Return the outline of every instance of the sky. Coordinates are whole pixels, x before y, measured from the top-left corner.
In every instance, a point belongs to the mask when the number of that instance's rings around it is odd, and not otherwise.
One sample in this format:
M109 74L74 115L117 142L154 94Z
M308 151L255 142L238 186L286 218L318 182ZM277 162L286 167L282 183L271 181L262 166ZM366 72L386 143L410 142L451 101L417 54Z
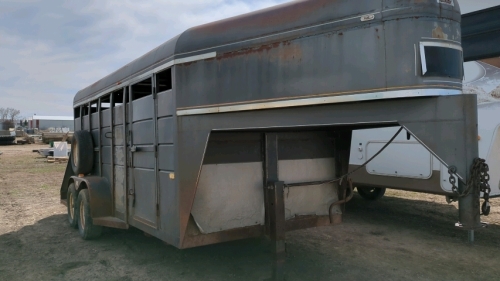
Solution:
M75 1L53 0L0 0L0 107L10 107L21 109L21 116L28 117L34 115L72 115L72 100L77 91L93 83L187 29L194 26L279 4L289 0L150 0L146 1L122 0L81 0ZM500 0L460 0L462 11L468 12L500 4Z

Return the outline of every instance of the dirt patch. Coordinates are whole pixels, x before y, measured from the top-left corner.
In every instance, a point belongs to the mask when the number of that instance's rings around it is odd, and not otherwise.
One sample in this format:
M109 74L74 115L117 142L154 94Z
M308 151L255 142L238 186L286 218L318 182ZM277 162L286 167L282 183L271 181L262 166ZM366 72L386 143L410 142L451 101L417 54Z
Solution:
M265 238L245 240L185 250L179 250L165 245L157 239L145 236L138 230L127 231L107 229L102 237L95 241L84 241L79 238L77 231L69 227L66 221L66 208L59 203L59 190L65 165L48 163L30 150L38 146L8 146L0 148L4 154L0 156L0 280L263 280L271 276L269 241ZM455 228L454 223L457 219L457 204L448 205L442 196L438 196L398 191L388 191L385 197L375 202L368 202L357 196L347 205L343 223L339 226L309 229L287 233L287 258L286 275L289 280L497 280L500 273L498 258L500 254L500 199L493 200L493 213L482 220L490 222L490 226L476 234L476 243L472 246L467 243L466 233Z
M500 86L499 86L491 92L490 95L494 97L495 98L496 98L500 99Z

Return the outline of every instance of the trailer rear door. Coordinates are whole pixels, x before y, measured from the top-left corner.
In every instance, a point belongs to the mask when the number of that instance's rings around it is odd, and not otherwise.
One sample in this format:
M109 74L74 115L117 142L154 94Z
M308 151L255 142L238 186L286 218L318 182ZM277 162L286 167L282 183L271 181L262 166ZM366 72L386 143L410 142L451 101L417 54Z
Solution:
M129 197L128 208L130 224L137 226L145 226L150 228L157 229L158 221L158 195L157 172L157 139L156 108L154 94L154 79L152 76L135 83L130 86L130 98L129 111L127 123L129 156L128 159L128 191Z

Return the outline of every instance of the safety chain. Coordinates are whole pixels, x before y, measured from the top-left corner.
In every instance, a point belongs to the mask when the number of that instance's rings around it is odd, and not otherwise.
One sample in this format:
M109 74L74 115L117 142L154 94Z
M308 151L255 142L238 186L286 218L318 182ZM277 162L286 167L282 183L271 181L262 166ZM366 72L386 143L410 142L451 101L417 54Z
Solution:
M476 158L471 168L470 177L466 185L466 187L463 193L460 193L456 184L456 180L454 176L457 174L457 168L453 166L449 166L448 172L450 176L449 181L452 186L452 190L459 198L464 197L470 194L474 187L479 187L479 191L484 193L483 194L484 201L481 207L482 215L487 216L489 215L491 207L490 202L489 203L491 189L489 183L490 178L489 173L489 167L485 160L480 158Z

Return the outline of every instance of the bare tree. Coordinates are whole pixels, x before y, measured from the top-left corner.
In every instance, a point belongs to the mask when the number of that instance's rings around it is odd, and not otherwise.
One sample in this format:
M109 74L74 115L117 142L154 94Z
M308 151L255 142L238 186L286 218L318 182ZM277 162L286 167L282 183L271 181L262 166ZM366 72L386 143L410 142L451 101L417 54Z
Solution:
M2 107L0 107L0 120L4 120L7 119L7 109Z
M19 116L20 112L21 111L13 108L7 108L7 113L8 117L10 120L11 121L15 121L15 119Z

